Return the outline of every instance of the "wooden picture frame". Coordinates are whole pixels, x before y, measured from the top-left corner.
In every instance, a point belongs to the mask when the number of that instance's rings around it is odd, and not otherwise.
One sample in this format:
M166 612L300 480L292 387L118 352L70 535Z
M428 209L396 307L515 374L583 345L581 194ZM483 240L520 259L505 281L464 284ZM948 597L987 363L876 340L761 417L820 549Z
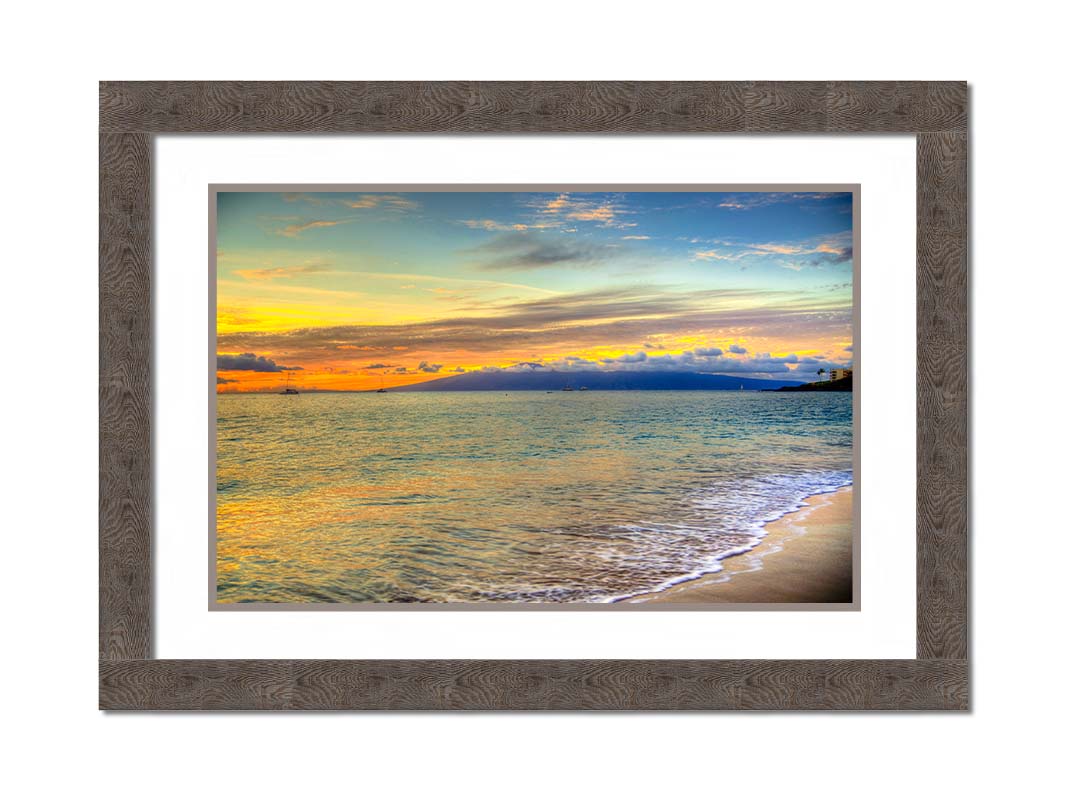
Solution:
M968 505L967 84L958 82L104 82L100 84L99 164L100 288L99 704L102 709L965 709L969 706L967 555ZM152 139L156 134L175 133L537 133L913 133L917 142L917 635L915 659L884 660L168 660L152 658Z

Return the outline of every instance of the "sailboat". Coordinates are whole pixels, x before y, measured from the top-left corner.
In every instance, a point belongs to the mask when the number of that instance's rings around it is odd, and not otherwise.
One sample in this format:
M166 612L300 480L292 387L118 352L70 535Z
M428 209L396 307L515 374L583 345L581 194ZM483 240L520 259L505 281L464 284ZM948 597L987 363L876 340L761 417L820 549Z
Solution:
M297 395L300 393L295 389L290 387L289 382L290 384L291 373L287 373L286 384L284 390L279 394L286 395Z
M380 388L376 390L376 393L386 393L387 391L384 386L384 378L381 378Z

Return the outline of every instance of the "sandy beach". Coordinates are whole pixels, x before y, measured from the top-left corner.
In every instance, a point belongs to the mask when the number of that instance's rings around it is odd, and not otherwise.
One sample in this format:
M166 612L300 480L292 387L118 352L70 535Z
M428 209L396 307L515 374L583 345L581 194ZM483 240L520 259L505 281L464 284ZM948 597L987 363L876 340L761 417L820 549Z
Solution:
M809 497L804 507L766 526L766 535L754 549L746 553L726 559L720 572L678 584L662 592L636 596L620 602L646 603L849 603L852 593L852 488L847 487L832 493Z

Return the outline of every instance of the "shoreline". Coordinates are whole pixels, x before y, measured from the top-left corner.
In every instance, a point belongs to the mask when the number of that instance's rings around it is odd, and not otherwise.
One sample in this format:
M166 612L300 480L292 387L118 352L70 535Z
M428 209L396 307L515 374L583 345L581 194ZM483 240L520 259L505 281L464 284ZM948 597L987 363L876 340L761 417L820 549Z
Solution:
M765 526L766 534L752 550L724 559L720 571L680 582L663 590L633 596L615 602L640 604L655 603L848 603L852 602L852 486L847 486L833 492L809 496L802 507Z

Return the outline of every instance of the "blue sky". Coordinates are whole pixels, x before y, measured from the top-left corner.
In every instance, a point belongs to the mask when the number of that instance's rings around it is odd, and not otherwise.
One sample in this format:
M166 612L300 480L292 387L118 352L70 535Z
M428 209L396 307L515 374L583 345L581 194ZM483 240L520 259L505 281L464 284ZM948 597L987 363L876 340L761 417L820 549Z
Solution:
M373 381L412 382L458 371L531 368L680 369L809 379L818 367L851 363L852 195L844 192L234 192L218 194L218 322L220 365L273 363L299 369L306 386L361 388ZM220 370L220 385L236 389L266 388L276 378L269 369Z

